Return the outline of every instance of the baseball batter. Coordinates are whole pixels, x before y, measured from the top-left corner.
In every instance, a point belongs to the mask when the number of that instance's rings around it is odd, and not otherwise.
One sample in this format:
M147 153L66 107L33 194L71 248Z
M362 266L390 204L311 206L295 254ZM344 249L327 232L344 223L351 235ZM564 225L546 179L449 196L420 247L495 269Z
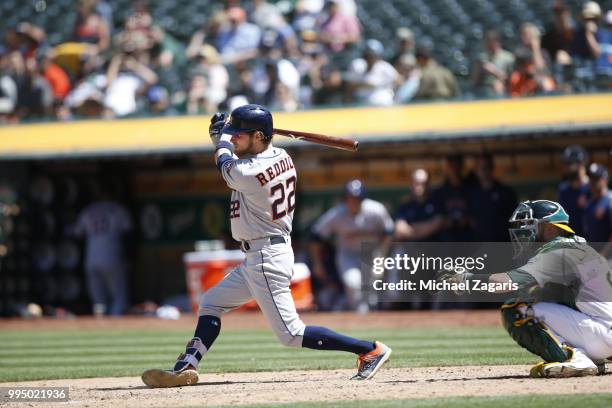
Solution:
M241 248L246 257L245 261L231 272L216 286L205 292L200 301L199 316L195 333L171 370L148 370L142 374L142 381L150 387L166 387L192 385L198 382L197 368L202 358L209 350L221 331L221 315L255 298L269 324L281 342L285 346L302 347L320 350L337 350L358 354L358 373L351 379L362 380L371 379L391 354L391 349L381 342L364 341L342 335L323 327L305 325L298 315L291 295L290 284L294 259L291 243L292 220L296 202L297 173L291 158L285 150L272 145L273 127L272 115L265 107L250 104L235 108L227 122L225 114L218 113L211 119L210 134L216 147L215 161L223 179L232 191L229 212L233 238L241 242Z
M537 242L539 247L525 265L508 272L489 275L468 273L458 274L443 272L439 279L457 283L468 282L468 287L477 280L486 283L506 283L513 282L519 285L519 298L506 301L502 307L502 318L504 326L514 340L520 345L545 360L532 368L529 374L533 377L568 377L594 375L605 372L605 359L612 357L612 272L606 260L602 257L568 226L569 217L561 205L553 201L540 200L520 203L511 217L510 235L518 253L524 252L528 245Z

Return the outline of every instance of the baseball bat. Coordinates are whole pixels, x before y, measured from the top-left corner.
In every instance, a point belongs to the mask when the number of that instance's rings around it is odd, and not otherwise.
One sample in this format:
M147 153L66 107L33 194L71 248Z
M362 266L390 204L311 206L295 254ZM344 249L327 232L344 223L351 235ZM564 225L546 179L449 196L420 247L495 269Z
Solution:
M359 145L358 141L350 139L316 133L312 133L290 130L274 128L273 131L276 134L310 142L338 149L350 151L357 151Z

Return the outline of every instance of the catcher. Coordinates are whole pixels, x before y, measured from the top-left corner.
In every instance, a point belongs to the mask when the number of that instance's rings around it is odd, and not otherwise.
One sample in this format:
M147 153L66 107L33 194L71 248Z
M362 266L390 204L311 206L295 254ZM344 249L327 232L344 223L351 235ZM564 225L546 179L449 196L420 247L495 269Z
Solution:
M537 248L525 265L511 271L489 275L469 273L458 274L451 271L441 271L436 279L454 283L467 283L468 289L475 280L496 284L516 283L519 289L514 292L518 297L505 302L501 309L503 325L517 344L544 359L530 370L530 376L552 378L596 375L605 373L605 359L612 357L612 273L606 261L580 237L576 235L568 224L569 217L561 205L552 201L538 200L522 202L511 215L509 232L515 249L515 256L524 255L529 247Z

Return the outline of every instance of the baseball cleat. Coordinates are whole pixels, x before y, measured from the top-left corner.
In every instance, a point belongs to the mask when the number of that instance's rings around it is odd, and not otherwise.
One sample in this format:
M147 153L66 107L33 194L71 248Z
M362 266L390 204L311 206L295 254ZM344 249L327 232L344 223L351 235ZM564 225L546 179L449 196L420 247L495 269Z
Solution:
M148 386L154 388L182 387L183 386L195 385L198 381L198 372L193 369L188 369L178 372L171 370L150 369L144 372L141 377L143 382Z
M598 375L602 375L606 374L606 369L607 369L605 360L593 360L597 368L598 374Z
M371 379L389 358L393 350L381 342L376 341L375 344L376 345L375 349L367 353L360 355L357 361L358 373L350 379L354 380L366 380Z
M600 371L597 365L584 354L574 349L568 347L566 348L570 353L570 358L564 362L553 362L549 363L543 362L536 364L530 371L530 377L535 378L563 378L572 377L593 376L597 375Z

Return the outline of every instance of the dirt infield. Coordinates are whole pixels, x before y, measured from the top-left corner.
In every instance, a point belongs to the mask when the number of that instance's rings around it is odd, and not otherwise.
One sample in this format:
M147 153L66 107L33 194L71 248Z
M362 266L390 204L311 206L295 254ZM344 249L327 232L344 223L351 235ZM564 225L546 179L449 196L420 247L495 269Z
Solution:
M468 366L464 367L420 368L390 368L382 370L372 381L360 382L347 380L355 371L349 370L271 372L222 374L206 374L196 386L167 389L149 389L136 377L40 381L19 383L20 386L69 386L70 403L49 403L48 407L74 406L94 408L128 406L150 407L177 406L243 405L261 403L283 403L309 401L331 401L426 398L437 397L591 393L612 390L612 375L594 377L551 380L525 378L529 366L501 366L481 367ZM39 403L34 403L24 406L41 407L46 405Z
M495 310L453 310L451 311L374 312L363 315L352 313L302 313L301 316L305 323L332 327L336 329L387 328L446 327L463 327L492 326L501 325L499 312ZM0 319L0 330L75 330L98 329L161 329L165 330L180 329L190 330L194 328L197 319L196 315L184 315L178 320L164 320L152 317L133 317L103 318L81 317L69 319L57 319L47 318L26 320L22 319ZM247 312L245 313L230 313L223 317L223 328L237 330L267 328L268 326L261 312Z
M348 381L355 370L299 371L214 374L202 374L197 386L169 389L148 389L138 377L32 381L16 383L0 383L0 386L69 386L70 402L48 404L49 407L74 406L94 408L128 406L150 407L159 406L193 406L265 404L316 401L334 401L447 397L610 392L612 388L612 375L596 377L558 380L527 379L528 366L483 366L404 368L394 368L392 360L371 382ZM498 311L398 312L372 313L360 316L352 313L302 314L304 321L310 324L324 325L340 329L496 326L500 324ZM153 318L131 317L112 319L79 318L68 320L0 320L0 330L42 330L133 329L193 329L196 316L183 316L178 321L166 321ZM260 313L234 313L224 317L223 326L227 329L250 329L268 327ZM41 407L45 405L38 402L22 406Z

